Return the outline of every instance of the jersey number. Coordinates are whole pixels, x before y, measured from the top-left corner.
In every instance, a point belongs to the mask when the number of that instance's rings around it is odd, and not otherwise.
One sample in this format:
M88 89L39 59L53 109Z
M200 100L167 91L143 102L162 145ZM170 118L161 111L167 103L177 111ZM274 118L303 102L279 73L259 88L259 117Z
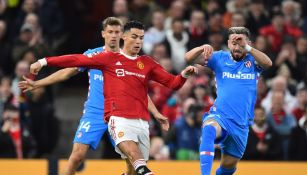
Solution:
M86 122L82 121L82 124L81 122L80 126L78 130L85 129L85 132L89 132L87 131L89 130L91 125L90 126L90 122Z

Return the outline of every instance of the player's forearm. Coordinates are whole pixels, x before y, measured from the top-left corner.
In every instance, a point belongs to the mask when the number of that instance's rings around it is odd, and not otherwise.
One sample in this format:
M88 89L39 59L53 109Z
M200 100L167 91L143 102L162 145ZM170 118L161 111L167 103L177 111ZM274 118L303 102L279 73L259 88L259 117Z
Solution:
M60 82L64 81L77 74L78 72L78 68L64 68L66 69L62 69L50 75L49 76L39 80L34 83L34 88L37 88L46 86Z
M159 112L152 101L150 97L148 95L148 109L155 117Z
M270 58L264 53L254 48L252 48L250 52L252 54L259 65L264 68L268 68L272 66L272 62Z
M175 78L171 81L170 82L170 83L166 86L174 90L178 90L179 89L183 86L186 81L186 77L185 79L182 75L179 75L175 76Z
M189 51L185 54L185 58L187 62L188 63L190 64L196 62L194 61L199 60L198 58L200 57L203 51L203 47L202 46L198 46L200 47L197 47Z
M44 66L48 66L65 68L72 67L85 67L90 68L94 67L95 64L97 64L96 62L86 56L82 54L74 54L72 55L67 55L52 57L48 57L43 60L40 60L41 65Z

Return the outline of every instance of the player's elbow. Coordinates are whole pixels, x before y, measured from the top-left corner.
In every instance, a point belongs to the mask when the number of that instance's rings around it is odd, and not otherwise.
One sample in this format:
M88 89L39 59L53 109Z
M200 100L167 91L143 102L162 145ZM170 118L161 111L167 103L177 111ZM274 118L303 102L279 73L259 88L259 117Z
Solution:
M273 64L271 60L269 58L266 63L264 65L265 68L269 68L273 66Z

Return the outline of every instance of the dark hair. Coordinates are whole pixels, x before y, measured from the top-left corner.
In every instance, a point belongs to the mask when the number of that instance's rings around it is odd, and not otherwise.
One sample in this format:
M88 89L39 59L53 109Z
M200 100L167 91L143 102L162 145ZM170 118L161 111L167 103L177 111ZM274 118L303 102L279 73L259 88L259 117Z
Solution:
M250 37L250 33L249 29L248 29L245 27L232 27L228 29L228 37L232 34L244 34L248 38Z
M104 30L108 25L115 26L113 25L120 26L122 27L123 25L122 21L118 18L114 17L113 17L109 17L105 19L102 23L102 30Z
M145 27L141 22L133 20L134 21L127 22L124 27L124 32L130 31L130 29L134 28L142 30L145 30Z

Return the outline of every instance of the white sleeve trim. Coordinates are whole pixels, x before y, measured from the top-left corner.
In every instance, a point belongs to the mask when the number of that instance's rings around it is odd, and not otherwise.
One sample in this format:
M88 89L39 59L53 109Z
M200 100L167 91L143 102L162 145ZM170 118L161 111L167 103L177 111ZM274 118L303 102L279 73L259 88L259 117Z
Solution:
M42 67L47 66L47 62L46 58L42 58L44 59L39 59L38 61Z
M245 50L248 52L251 52L252 48L250 45L246 44L245 46Z

